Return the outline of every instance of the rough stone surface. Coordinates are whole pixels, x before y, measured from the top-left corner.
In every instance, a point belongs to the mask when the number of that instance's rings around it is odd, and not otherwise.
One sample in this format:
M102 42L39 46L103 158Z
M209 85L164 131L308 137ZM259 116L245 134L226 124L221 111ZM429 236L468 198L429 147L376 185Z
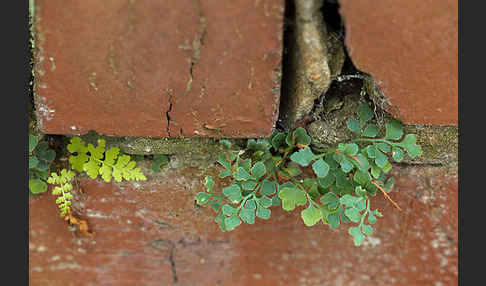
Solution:
M364 0L340 0L341 11L346 29L346 45L351 58L358 69L371 75L385 97L377 96L376 102L381 104L394 116L409 124L458 125L458 0L412 0L408 1L394 0L380 0L371 2Z
M372 208L378 208L384 215L375 225L375 233L359 247L355 247L345 227L334 230L320 224L311 228L305 227L300 218L301 207L290 213L274 207L269 221L257 219L254 225L243 225L233 232L221 233L215 222L213 213L194 204L193 195L202 190L203 177L207 174L216 174L217 170L169 169L160 174L154 174L144 168L149 181L132 183L107 183L97 180L81 179L79 185L83 192L76 191L73 207L80 216L88 221L90 228L96 233L94 238L82 236L78 231L69 227L59 216L54 197L48 193L29 198L29 285L206 285L359 285L457 285L458 270L457 167L415 167L395 166L392 171L396 184L390 195L404 211L399 211L379 194L372 199ZM222 181L216 180L216 188L220 188Z
M322 11L323 5L323 0L296 0L295 5L295 13L291 16L292 22L289 26L287 33L286 48L288 50L287 61L285 65L284 86L281 104L281 124L286 129L293 129L296 123L310 113L314 106L314 101L327 91L334 76L340 73L345 57L343 45L325 24Z
M279 104L284 1L263 0L257 1L182 0L178 1L104 1L102 6L95 0L82 1L36 0L35 24L36 36L35 70L36 82L36 108L41 131L51 134L84 134L91 130L107 135L123 136L176 137L259 137L271 135L277 117Z

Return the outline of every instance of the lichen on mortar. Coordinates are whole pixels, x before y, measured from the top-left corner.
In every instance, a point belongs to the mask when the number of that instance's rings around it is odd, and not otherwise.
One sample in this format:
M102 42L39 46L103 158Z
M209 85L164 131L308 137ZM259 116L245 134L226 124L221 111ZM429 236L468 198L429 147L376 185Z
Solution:
M80 136L85 142L94 144L98 139L105 139L107 147L118 147L122 151L128 154L135 155L150 155L159 154L170 155L171 161L171 166L175 168L183 168L196 167L201 169L205 169L213 166L217 159L218 154L221 152L219 141L217 138L160 138L138 137L116 137L100 135L93 131L91 131L86 134ZM246 139L230 139L236 144L243 145Z

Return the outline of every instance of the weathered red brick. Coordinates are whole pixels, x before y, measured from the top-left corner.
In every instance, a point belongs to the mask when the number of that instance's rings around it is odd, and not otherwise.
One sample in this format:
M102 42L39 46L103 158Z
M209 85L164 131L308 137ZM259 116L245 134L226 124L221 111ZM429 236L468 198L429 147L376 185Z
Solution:
M243 225L231 232L223 233L218 230L212 211L194 206L193 196L202 189L203 173L195 169L172 170L156 175L147 174L149 180L144 182L111 184L85 179L80 180L82 194L76 193L75 209L89 224L96 236L92 239L71 231L58 214L54 196L47 193L30 199L29 271L31 285L174 285L176 279L179 285L447 285L457 285L457 226L457 168L435 167L397 167L392 171L397 183L390 195L404 211L399 211L380 194L372 199L372 209L378 208L384 215L375 225L375 233L360 247L355 247L345 226L334 230L320 224L311 228L305 227L300 217L301 208L289 213L279 208L272 208L272 217L267 221L257 219L254 225ZM216 174L215 170L209 170L209 174ZM221 187L218 180L216 188Z
M450 125L457 125L458 121L458 0L431 0L427 1L415 0L380 0L371 2L363 0L341 0L340 5L346 28L346 43L351 58L358 69L371 74L378 83L385 96L389 100L388 111L405 122L411 124Z
M107 135L127 136L176 137L258 137L270 135L278 113L284 1L263 0L259 1L238 0L234 1L202 0L160 1L113 0L100 2L92 0L83 1L37 0L36 5L36 44L35 67L38 121L42 132L53 134L83 134L91 130Z

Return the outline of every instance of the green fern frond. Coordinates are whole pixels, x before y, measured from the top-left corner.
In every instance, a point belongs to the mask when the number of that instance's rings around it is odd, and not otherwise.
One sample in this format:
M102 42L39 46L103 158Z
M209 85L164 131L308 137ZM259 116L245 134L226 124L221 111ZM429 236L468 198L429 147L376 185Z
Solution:
M78 137L73 137L68 147L68 151L72 154L69 159L73 169L86 172L90 178L95 179L100 175L105 182L110 182L113 176L116 182L121 182L122 179L129 180L147 180L140 168L135 168L136 161L130 161L130 155L123 155L119 156L119 148L113 147L105 151L106 145L105 140L99 139L96 147L92 144L87 145Z
M120 182L123 178L127 180L146 180L146 178L139 168L134 168L136 163L135 161L130 161L130 156L126 155L121 155L123 156L120 156L116 163L113 167L113 174L115 181Z
M71 182L75 175L75 173L70 170L62 169L59 176L57 173L51 173L51 175L47 181L48 183L58 185L53 188L52 194L59 196L56 200L56 203L60 209L60 213L61 217L64 217L70 209L71 202L73 198L72 194L69 191L73 189Z

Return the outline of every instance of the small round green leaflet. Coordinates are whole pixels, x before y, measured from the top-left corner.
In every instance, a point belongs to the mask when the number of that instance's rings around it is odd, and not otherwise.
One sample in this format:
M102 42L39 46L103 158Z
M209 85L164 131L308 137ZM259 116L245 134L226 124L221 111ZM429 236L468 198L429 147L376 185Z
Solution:
M322 216L322 215L321 211L310 203L308 207L300 213L303 221L306 226L312 226L321 220Z
M251 174L253 178L257 180L261 178L266 172L266 168L263 162L258 162L254 164L254 165L251 169Z
M228 217L224 219L224 223L226 227L226 230L230 231L234 229L242 223L240 219L237 215L233 215L230 217Z
M270 217L271 212L270 210L259 205L258 205L256 213L256 216L263 219L269 219Z
M222 209L223 214L227 216L231 216L237 213L238 211L238 209L231 206L229 204L225 204Z
M316 157L311 150L310 147L306 147L293 154L290 157L290 158L293 162L297 163L302 166L308 166Z
M351 161L359 170L367 172L370 167L370 163L366 157L366 156L361 153L360 153L353 157L352 157Z
M237 172L235 176L235 179L238 181L242 181L247 180L251 178L250 174L242 167L238 167Z
M354 166L351 162L351 161L345 158L340 162L340 165L343 172L347 173L351 171L354 167Z
M340 203L345 205L348 206L353 206L360 198L347 194L340 198Z
M254 210L256 209L256 205L255 200L257 199L254 198L247 200L245 205L244 203L244 208Z
M353 236L354 244L357 246L361 245L365 238L363 234L361 232L359 227L350 227L348 231L350 235L352 235Z
M277 150L282 146L286 143L285 142L286 134L282 132L276 132L271 138L271 143L274 149Z
M375 155L377 151L376 150L375 146L371 145L369 146L367 146L364 150L365 153L364 153L368 158L373 159L375 158Z
M204 205L208 203L211 196L207 193L201 192L197 194L195 198L196 198L197 203L200 205Z
M243 208L240 212L239 216L244 222L250 224L254 224L255 220L255 210L253 209Z
M237 185L232 185L223 189L223 194L227 197L234 203L239 203L243 198L241 194L241 190L239 186Z
M246 160L239 157L238 157L236 161L237 162L236 166L243 168L248 174L252 165L251 158L246 159Z
M205 178L205 182L204 184L207 190L207 191L211 193L215 183L212 177L210 176L206 176Z
M361 186L357 186L355 189L355 194L360 197L366 197L367 192L365 188L364 190Z
M29 153L32 153L36 146L37 146L38 142L38 141L37 137L33 135L29 135Z
M231 148L232 144L229 140L225 139L221 139L219 142L223 150L229 150Z
M265 195L272 195L276 192L277 184L274 182L269 181L265 180L262 184L261 193Z
M392 158L397 162L401 162L403 158L403 150L395 146L393 146L392 149Z
M298 176L298 175L302 174L302 171L298 164L294 162L290 162L287 166L287 168L283 168L284 173L292 177Z
M37 167L37 166L39 162L39 160L35 157L29 157L29 169L33 169L33 168Z
M378 135L379 131L379 129L377 125L373 124L368 124L370 125L367 125L363 133L362 132L362 136L367 137L376 137Z
M300 206L305 205L307 201L306 194L305 192L295 187L285 187L280 190L278 196L282 201L282 208L287 211L289 211L293 210L296 206Z
M367 122L373 118L373 112L370 108L367 102L362 102L359 106L357 111L359 118L360 127L362 128L366 122Z
M229 169L222 169L218 175L219 178L224 178L228 177L232 175L232 171Z
M225 168L225 170L230 170L231 168L231 162L226 158L225 154L219 154L218 157L217 162Z
M258 198L258 204L265 208L267 208L271 206L272 204L272 200L266 196L262 196L261 198Z
M350 156L353 156L357 154L359 150L359 146L357 144L353 143L348 143L350 144L340 144L339 147L339 151Z
M326 220L327 223L331 229L335 229L340 225L339 214L335 213L337 212L332 212L327 215Z
M403 136L403 127L402 123L396 120L391 120L393 121L390 121L385 124L386 128L386 132L385 139L398 140Z
M260 151L265 150L270 147L270 143L266 140L258 139L259 140L251 139L247 141L247 149L251 150Z
M349 130L355 133L360 133L360 129L358 121L355 119L351 119L346 122L346 123Z
M39 179L30 179L29 182L29 189L31 193L35 194L39 194L45 192L47 189L47 184L41 180Z
M328 173L328 175L323 178L318 178L319 186L325 189L328 189L335 181L335 177L332 173Z
M375 154L375 160L374 160L377 166L383 169L388 161L388 157L383 153L381 151L377 151Z
M307 132L304 128L300 127L293 131L294 142L299 145L302 146L308 146L311 142L311 138L307 133Z
M380 150L385 153L386 153L390 152L391 148L389 144L381 142L374 144L378 150Z
M323 205L328 205L326 206L330 209L336 209L338 206L340 202L340 200L334 193L330 192L329 192L322 196L320 200Z
M422 154L422 150L421 147L416 144L417 139L415 134L407 134L404 139L399 145L403 147L407 152L412 159Z
M250 181L244 181L240 183L241 186L243 190L251 191L254 190L258 183L257 182L253 180L248 180Z
M54 150L49 149L49 145L48 142L44 141L43 141L39 143L38 143L34 150L34 154L35 154L37 158L47 161L53 161L55 158L56 154Z
M382 171L381 170L377 165L373 164L371 166L371 176L372 174L373 178L378 179L380 176Z
M318 178L322 178L326 177L328 173L330 168L328 164L321 158L319 159L313 163L312 168Z
M371 176L369 172L364 172L360 170L357 170L354 175L353 177L354 181L361 185L365 185L369 182L371 181Z
M357 210L353 208L346 208L345 210L345 214L351 221L355 222L359 222L361 216L358 210Z

